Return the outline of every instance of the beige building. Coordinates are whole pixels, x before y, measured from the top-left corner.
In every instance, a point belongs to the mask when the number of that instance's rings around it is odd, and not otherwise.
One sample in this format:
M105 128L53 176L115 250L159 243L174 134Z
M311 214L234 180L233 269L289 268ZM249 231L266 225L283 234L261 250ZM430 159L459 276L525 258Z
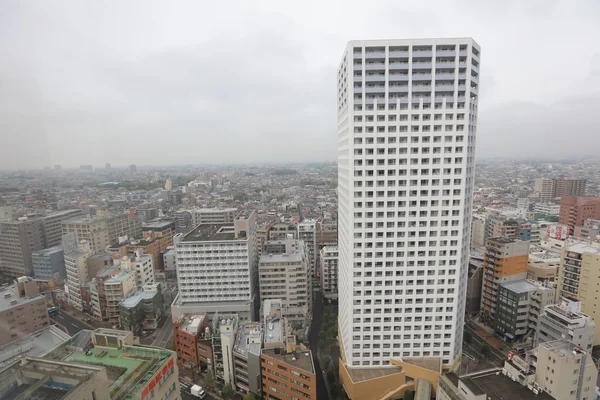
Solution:
M103 251L110 245L118 243L120 238L128 237L131 238L140 238L142 235L142 229L141 220L136 216L126 212L117 214L110 214L104 209L97 209L95 216L79 216L62 221L62 234L75 233L78 241L85 240L89 242L92 252Z
M337 299L338 295L338 265L339 257L337 245L328 245L321 248L319 259L320 265L320 269L319 273L321 286L321 295L326 298Z
M193 226L195 227L201 224L233 224L235 218L238 213L237 208L199 208L193 209L191 211Z
M0 222L0 270L5 278L11 279L21 276L33 276L32 252L41 250L45 248L44 223L41 218L31 218L23 217L18 220L6 220Z
M485 246L486 228L486 215L474 214L473 217L471 227L471 242L470 244L471 248L480 248Z
M572 240L568 242L562 253L561 262L558 278L557 303L560 296L569 299L577 300L581 302L581 311L589 316L595 321L599 321L600 315L600 308L598 307L597 292L600 288L600 249L600 242L581 242ZM600 344L600 324L597 324L594 339L594 345Z
M534 194L543 202L549 202L556 198L567 196L584 196L586 189L586 179L568 179L560 178L556 179L546 178L540 178L535 180Z
M36 281L29 277L21 277L15 280L13 286L4 286L0 287L0 346L3 346L20 338L48 326L50 322L45 297L39 294L38 286Z
M88 271L87 260L92 254L88 241L84 241L79 244L79 248L73 250L65 253L64 255L66 271L65 290L69 304L79 310L83 310L82 287L89 279Z

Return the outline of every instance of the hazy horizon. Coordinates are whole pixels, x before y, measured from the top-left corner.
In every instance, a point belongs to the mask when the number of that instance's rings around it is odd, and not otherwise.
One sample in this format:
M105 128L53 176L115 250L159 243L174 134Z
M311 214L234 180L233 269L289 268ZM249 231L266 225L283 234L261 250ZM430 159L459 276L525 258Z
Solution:
M358 39L472 36L482 48L477 149L477 158L499 157L566 158L581 156L600 147L596 117L600 104L600 27L596 22L600 3L592 0L569 2L564 0L494 1L461 0L414 3L341 1L292 3L268 1L207 4L189 1L74 2L62 1L7 0L0 5L0 169L39 168L59 164L64 166L93 165L158 165L237 164L296 162L332 162L337 155L336 69L348 40Z

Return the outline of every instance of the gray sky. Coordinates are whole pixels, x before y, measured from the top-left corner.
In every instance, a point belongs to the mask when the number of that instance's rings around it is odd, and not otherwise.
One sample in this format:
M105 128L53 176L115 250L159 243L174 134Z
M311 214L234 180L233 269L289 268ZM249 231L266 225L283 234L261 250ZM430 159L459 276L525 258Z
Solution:
M600 146L600 23L600 2L596 0L316 1L106 1L0 0L0 168L111 163L115 165L305 161L333 161L336 157L336 67L348 40L359 39L471 36L482 46L478 156L563 156L598 153Z

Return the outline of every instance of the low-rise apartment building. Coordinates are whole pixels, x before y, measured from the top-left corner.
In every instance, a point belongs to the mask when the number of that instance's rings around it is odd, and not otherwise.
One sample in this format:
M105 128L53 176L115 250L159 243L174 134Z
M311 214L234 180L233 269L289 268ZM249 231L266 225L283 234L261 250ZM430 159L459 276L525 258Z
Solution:
M205 366L212 371L213 361L212 338L206 313L198 313L196 314L182 314L173 322L174 336L174 340L179 360L190 367L197 368Z
M262 324L255 322L245 322L239 325L233 350L235 385L235 390L242 394L246 394L250 392L260 396L262 387L261 374Z
M322 248L320 252L320 276L321 292L322 296L328 299L337 299L338 295L338 249L337 245L327 245Z
M138 334L143 331L156 330L164 317L164 300L162 287L160 283L145 284L120 302L120 325L122 329L128 330Z

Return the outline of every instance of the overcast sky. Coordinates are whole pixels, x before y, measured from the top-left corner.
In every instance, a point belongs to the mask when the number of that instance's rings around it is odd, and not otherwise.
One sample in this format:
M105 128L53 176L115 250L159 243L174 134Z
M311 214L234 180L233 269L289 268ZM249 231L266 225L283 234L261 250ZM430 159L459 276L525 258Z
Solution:
M0 0L0 168L111 163L115 165L308 161L333 161L336 157L336 69L347 41L357 39L472 36L482 47L477 156L563 156L599 153L600 141L600 0L579 0L333 1L106 1Z

